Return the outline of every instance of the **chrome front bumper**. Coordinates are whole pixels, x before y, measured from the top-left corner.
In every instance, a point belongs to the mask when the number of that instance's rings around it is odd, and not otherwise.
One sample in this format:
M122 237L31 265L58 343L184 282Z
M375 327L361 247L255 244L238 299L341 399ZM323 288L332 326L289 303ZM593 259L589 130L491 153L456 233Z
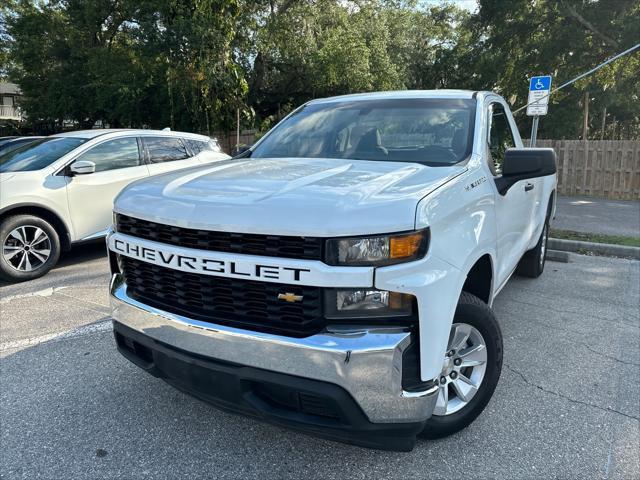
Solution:
M154 340L187 352L214 359L271 371L335 384L346 390L358 404L372 423L400 423L421 422L430 417L436 402L438 385L420 392L407 392L402 390L402 354L412 341L410 332L397 328L364 328L322 333L305 338L292 338L216 325L191 319L149 307L129 297L121 275L114 274L110 287L113 318L118 322Z

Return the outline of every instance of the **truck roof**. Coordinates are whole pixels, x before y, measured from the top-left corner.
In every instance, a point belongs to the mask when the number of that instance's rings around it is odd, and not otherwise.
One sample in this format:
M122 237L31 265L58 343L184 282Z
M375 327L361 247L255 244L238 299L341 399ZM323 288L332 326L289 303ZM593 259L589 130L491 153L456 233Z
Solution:
M476 92L471 90L438 89L436 90L411 90L389 91L376 92L353 94L323 98L310 101L309 104L328 103L342 101L359 101L366 100L389 99L416 98L439 98L448 99L452 98L461 99L471 99Z

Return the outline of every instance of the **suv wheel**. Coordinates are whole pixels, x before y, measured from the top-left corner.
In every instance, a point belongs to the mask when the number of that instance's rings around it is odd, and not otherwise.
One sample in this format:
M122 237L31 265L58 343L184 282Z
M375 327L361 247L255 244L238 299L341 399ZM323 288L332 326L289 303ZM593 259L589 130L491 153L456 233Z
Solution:
M452 327L448 346L439 380L440 388L436 405L433 415L427 422L421 436L432 439L450 435L468 426L484 409L492 396L501 373L503 350L501 330L490 307L478 298L464 291L459 300Z
M5 280L13 282L25 281L37 278L45 274L57 263L60 253L60 244L58 234L51 224L39 217L31 215L17 215L5 219L0 225L0 277Z

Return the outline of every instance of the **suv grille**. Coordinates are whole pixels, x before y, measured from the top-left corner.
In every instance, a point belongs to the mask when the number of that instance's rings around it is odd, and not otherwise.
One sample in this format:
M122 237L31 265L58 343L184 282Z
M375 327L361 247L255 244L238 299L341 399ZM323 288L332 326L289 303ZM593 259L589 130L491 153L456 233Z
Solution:
M241 233L219 232L185 228L162 224L118 214L116 214L116 228L119 233L131 235L136 237L182 247L213 251L288 258L315 260L322 260L323 239L318 237L308 237L250 234Z
M322 314L321 289L317 287L292 285L244 280L188 273L144 262L120 255L119 263L127 285L127 292L129 296L150 306L198 320L252 330L298 337L308 336L317 333L323 328L325 321ZM303 301L296 303L289 303L277 298L279 293L290 293L303 296Z

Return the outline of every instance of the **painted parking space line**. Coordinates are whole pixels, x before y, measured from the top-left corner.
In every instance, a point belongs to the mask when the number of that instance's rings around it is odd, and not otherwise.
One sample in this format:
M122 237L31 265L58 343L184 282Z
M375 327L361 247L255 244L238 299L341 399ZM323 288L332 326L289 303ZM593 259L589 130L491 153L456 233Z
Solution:
M112 323L110 317L107 317L97 322L67 331L54 333L7 342L0 343L0 351L19 349L30 347L48 342L54 342L66 340L98 333L106 332L112 330Z
M36 296L39 297L49 297L53 296L57 292L70 287L67 286L63 286L59 287L51 287L33 292L28 292L30 293L12 295L4 297L0 297L0 304L6 304L11 302L17 299L27 298Z

